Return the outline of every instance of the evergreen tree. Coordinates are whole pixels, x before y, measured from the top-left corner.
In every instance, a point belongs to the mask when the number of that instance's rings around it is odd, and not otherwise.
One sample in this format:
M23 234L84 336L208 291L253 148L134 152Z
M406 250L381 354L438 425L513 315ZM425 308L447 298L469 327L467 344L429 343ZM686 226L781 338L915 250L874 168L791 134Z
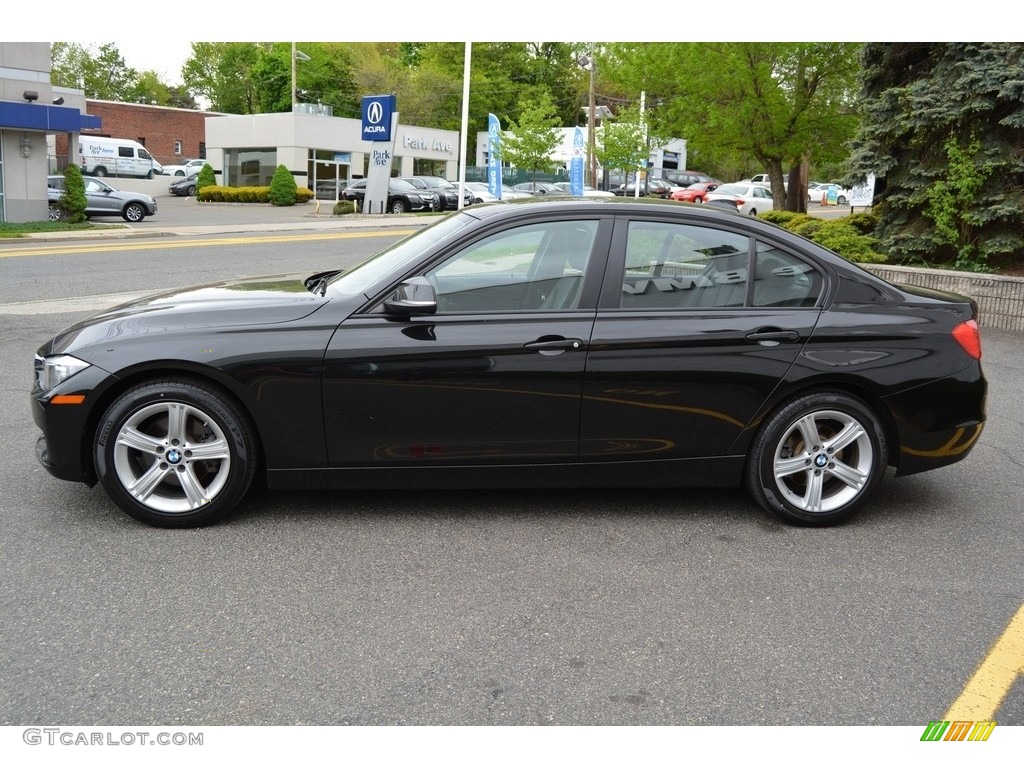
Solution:
M79 166L71 163L64 172L64 190L61 196L60 203L63 219L72 223L84 222L87 218L85 212L87 205L84 180Z
M291 206L296 204L297 196L297 186L291 173L285 165L281 164L277 168L272 178L269 193L269 201L276 206Z
M863 119L850 166L855 176L876 175L875 211L879 214L878 234L890 254L905 261L933 263L951 262L970 269L1024 261L1024 82L1024 48L1018 43L871 43L864 48L861 110Z

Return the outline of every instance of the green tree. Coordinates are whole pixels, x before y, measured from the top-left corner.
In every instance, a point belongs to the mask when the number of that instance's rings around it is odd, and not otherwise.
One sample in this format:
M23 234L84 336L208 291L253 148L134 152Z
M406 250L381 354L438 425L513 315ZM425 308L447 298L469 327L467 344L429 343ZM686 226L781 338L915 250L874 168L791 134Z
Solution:
M534 178L538 172L550 172L556 163L550 157L559 144L561 137L558 129L560 122L549 95L542 94L541 98L530 102L520 102L518 120L510 123L507 130L502 131L500 146L501 161L529 171Z
M614 120L606 120L596 136L595 151L598 160L606 171L616 170L635 173L645 167L650 154L646 127L640 118L639 109L630 107L621 111Z
M233 114L256 114L259 101L253 74L260 55L260 44L251 42L200 42L191 44L192 53L183 65L182 74L183 81L189 92L208 101L211 110Z
M276 169L271 181L269 193L269 201L276 206L291 206L296 204L296 197L297 186L293 176L286 166L281 163Z
M878 234L889 253L907 262L950 263L972 266L1024 263L1024 160L1021 138L1024 133L1024 48L1018 43L872 43L864 47L860 130L852 146L851 173L855 176L877 175L874 210L879 214Z
M116 45L112 43L104 44L96 48L91 44L56 42L51 44L51 83L62 87L82 89L87 98L120 101L124 102L179 106L195 108L195 102L187 93L165 84L155 71L138 71L126 65Z
M787 43L747 42L743 43L633 43L609 45L601 65L609 78L625 91L638 94L646 90L651 121L660 134L687 138L690 155L735 159L746 155L769 175L777 209L786 201L784 174L787 168L798 181L805 180L804 170L812 163L832 162L845 154L844 143L857 127L854 111L860 43ZM790 207L796 209L806 204L799 183L791 186Z
M87 205L84 180L80 168L75 164L69 164L64 173L64 189L61 195L60 204L62 211L62 218L72 223L84 222L87 218L85 212Z

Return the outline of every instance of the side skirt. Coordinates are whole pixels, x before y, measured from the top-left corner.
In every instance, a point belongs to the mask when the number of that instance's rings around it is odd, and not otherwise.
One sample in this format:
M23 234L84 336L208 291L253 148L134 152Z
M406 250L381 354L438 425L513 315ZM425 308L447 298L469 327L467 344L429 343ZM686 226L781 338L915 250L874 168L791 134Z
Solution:
M461 467L440 466L392 467L359 467L267 470L267 486L272 489L314 490L319 489L465 489L610 488L735 487L741 484L746 456L730 456L711 458L682 459L659 462L607 462L603 463L503 465Z

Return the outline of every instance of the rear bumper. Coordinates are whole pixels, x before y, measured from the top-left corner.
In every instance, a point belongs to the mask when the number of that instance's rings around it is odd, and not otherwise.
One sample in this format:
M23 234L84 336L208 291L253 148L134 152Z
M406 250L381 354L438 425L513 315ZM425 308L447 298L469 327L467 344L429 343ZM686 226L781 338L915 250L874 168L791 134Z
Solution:
M932 382L886 397L885 401L895 416L900 445L891 447L890 461L897 465L897 475L906 475L926 471L955 463L967 457L981 436L986 418L987 383L981 372L980 365L976 363L954 376Z

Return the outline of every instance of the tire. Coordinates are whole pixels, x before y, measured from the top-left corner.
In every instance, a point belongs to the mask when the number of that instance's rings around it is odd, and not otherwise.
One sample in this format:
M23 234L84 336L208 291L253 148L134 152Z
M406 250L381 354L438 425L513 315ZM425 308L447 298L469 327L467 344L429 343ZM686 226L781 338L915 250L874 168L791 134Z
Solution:
M752 209L749 211L749 215L753 217L757 217L757 213L756 209Z
M185 176L185 172L181 170L177 170L174 174L176 177L181 176L181 177Z
M846 197L843 195L839 195L837 198L837 205L842 206L846 205L847 201Z
M126 205L122 212L122 215L125 220L135 223L140 222L146 217L146 210L141 204L132 202Z
M62 220L65 216L63 209L59 205L51 203L49 206L49 221L57 221Z
M100 481L110 498L131 517L152 526L181 528L206 525L222 519L239 503L249 488L255 472L257 452L254 431L244 413L221 392L201 382L182 378L143 383L126 391L116 399L103 416L96 431L93 446L95 464Z
M195 196L196 194L196 187L195 185L191 185L187 188L186 193L187 191L187 196Z
M761 506L790 524L818 526L834 525L849 518L871 493L882 477L887 464L887 446L883 429L871 409L858 399L837 391L823 391L805 395L783 404L766 419L751 445L745 476L747 490Z
M97 166L94 170L93 175L97 177L103 177L107 176L107 171L105 167L101 166Z
M407 209L407 205L404 200L398 199L394 199L391 205L391 212L394 214L402 214L406 213Z
M698 204L702 204L704 203L704 199L703 198L699 196L695 198L694 202Z
M154 174L154 172L152 169L146 174L145 178L148 179L152 179Z

